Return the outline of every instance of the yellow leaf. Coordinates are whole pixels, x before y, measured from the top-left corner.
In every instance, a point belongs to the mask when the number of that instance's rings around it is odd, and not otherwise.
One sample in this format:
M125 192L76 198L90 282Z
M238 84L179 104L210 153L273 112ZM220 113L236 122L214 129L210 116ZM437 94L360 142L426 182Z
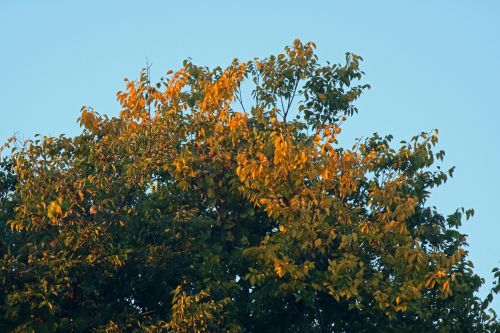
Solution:
M284 276L285 272L283 266L277 261L276 260L274 270L275 272L280 278Z
M52 222L56 222L58 218L62 213L62 209L60 205L60 201L58 200L54 201L52 201L49 205L47 212L47 215Z
M436 276L439 278L447 276L445 275L447 274L443 271L438 271L436 274Z

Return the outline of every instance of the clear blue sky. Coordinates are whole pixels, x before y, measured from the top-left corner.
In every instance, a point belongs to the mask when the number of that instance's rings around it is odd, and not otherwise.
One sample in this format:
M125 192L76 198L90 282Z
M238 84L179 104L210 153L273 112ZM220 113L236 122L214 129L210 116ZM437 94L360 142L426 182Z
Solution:
M447 214L459 207L474 208L477 214L462 230L469 235L470 253L478 272L491 283L491 267L500 266L500 220L498 211L500 158L498 127L500 123L500 0L405 1L235 1L36 1L0 0L0 142L15 133L28 138L36 133L56 135L61 133L76 134L79 130L76 122L81 106L90 104L100 113L117 114L116 92L124 87L123 77L136 78L148 58L155 79L170 69L178 68L185 57L192 57L195 63L209 65L226 65L234 56L243 60L278 52L297 38L317 42L320 59L340 61L347 50L363 56L367 82L373 86L359 102L360 112L346 124L343 142L350 145L355 137L366 136L376 131L382 134L393 133L397 139L409 138L421 130L440 129L440 147L447 151L445 166L457 166L455 178L433 194L431 203ZM497 298L495 309L500 311L500 302Z

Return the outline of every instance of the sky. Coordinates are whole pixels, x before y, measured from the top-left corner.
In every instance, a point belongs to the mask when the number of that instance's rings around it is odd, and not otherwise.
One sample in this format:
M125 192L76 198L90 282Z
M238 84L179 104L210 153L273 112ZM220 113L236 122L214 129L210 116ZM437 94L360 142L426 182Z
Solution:
M486 287L480 292L483 297L492 283L491 268L500 265L500 219L497 210L500 162L498 127L500 123L500 0L405 1L316 1L260 1L68 1L0 0L0 143L14 134L28 139L38 132L44 135L79 134L77 120L82 105L92 106L100 114L116 115L119 111L115 92L124 89L124 78L136 79L142 67L150 63L152 78L157 80L170 69L178 69L185 58L190 57L194 63L207 66L228 65L234 57L247 60L280 52L296 38L317 43L320 61L342 62L344 52L353 52L364 57L365 82L373 87L358 101L359 113L347 121L340 143L350 147L356 137L366 137L372 133L393 134L398 141L438 127L440 135L439 148L447 151L444 167L457 166L454 178L441 188L434 191L430 203L447 215L459 207L474 208L476 214L461 230L468 235L469 251L477 272L486 279ZM498 296L492 307L500 313L500 301Z

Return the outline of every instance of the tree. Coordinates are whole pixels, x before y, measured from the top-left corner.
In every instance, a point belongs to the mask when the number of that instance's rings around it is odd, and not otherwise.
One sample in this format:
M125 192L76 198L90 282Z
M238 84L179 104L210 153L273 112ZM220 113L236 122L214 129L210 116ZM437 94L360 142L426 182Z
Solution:
M109 117L84 106L81 112L82 133L74 137L37 137L20 144L13 139L5 145L11 152L0 168L0 221L2 228L0 287L0 331L62 332L66 331L147 332L412 332L484 332L500 328L495 316L487 314L493 291L484 302L474 294L484 281L474 273L466 251L466 237L457 230L464 215L468 218L474 211L461 209L446 217L426 204L431 189L446 182L454 170L443 171L434 165L445 156L443 151L434 152L438 132L422 133L392 149L392 137L375 134L346 150L336 140L346 120L358 111L354 103L368 85L362 84L361 57L347 52L344 64L319 64L314 44L296 41L281 54L243 63L235 59L229 67L210 69L185 61L182 69L168 74L159 84L152 85L146 69L136 81L126 81L126 91L116 94L122 108L119 117Z

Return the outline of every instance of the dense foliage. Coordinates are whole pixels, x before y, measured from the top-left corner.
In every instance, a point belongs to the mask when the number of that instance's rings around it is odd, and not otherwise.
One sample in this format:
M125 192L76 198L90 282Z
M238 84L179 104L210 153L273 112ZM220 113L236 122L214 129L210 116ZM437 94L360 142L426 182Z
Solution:
M483 282L473 271L467 256L465 236L458 231L463 216L473 212L460 209L446 217L426 204L431 189L444 183L453 174L433 165L445 155L442 151L434 152L438 132L423 133L392 149L390 137L373 136L357 142L351 149L342 148L336 140L344 122L357 111L353 103L368 86L362 83L361 57L347 53L344 64L319 64L314 44L297 41L282 54L244 63L235 60L229 67L211 69L186 62L181 70L169 73L159 84L152 85L146 69L138 80L126 82L126 91L116 94L122 108L118 118L102 115L83 107L79 121L84 129L79 136L40 137L21 143L12 138L5 146L9 153L0 167L0 265L0 331L29 332L103 331L110 332L469 332L495 331L499 322L487 312L491 294L483 301L474 295Z

